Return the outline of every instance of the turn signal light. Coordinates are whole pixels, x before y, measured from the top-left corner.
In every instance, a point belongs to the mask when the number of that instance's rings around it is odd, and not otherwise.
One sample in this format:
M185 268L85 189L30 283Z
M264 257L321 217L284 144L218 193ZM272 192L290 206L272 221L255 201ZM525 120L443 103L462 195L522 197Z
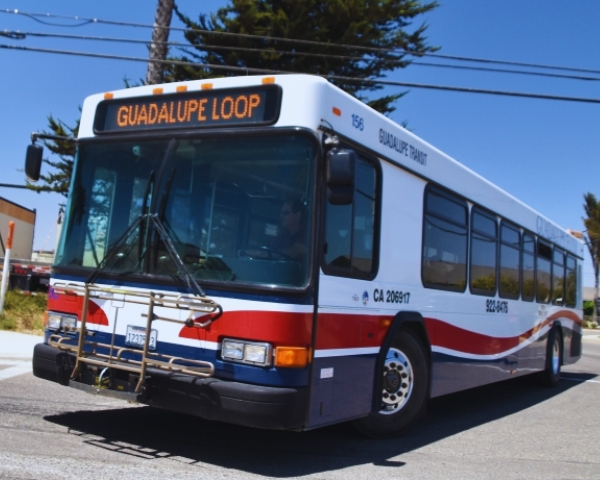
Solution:
M302 347L276 347L275 352L275 367L301 368L304 367L308 364L309 358L309 349Z

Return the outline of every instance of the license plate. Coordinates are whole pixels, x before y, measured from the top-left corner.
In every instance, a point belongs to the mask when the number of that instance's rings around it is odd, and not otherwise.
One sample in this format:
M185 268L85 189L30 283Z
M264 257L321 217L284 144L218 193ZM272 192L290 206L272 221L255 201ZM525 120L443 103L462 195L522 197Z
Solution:
M125 340L125 344L132 347L136 348L143 349L146 339L146 330L144 327L134 326L128 325ZM152 329L150 333L149 346L149 350L156 350L157 338L157 330Z

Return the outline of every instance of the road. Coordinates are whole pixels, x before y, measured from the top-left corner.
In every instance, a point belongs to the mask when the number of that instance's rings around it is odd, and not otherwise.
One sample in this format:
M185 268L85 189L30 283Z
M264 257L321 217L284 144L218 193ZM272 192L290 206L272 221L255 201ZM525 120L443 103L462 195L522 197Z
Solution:
M303 433L264 431L206 421L192 417L92 396L35 378L29 373L15 372L0 378L0 478L29 479L133 479L174 478L178 479L231 478L384 479L600 479L600 407L600 336L596 332L583 338L584 356L577 364L565 368L559 387L552 389L538 387L530 378L516 379L436 399L430 402L427 418L409 435L397 439L373 440L360 437L346 424ZM0 366L0 373L19 366L14 364Z

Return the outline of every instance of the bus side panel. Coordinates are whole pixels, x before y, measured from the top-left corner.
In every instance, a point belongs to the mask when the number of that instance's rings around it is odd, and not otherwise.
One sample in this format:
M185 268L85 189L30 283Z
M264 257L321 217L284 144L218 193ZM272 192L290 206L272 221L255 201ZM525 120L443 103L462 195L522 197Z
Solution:
M341 356L320 358L315 358L313 364L313 374L311 386L311 395L308 428L312 428L363 416L371 411L376 355Z
M319 303L314 358L312 365L311 397L308 428L346 420L366 415L371 411L376 361L379 348L388 329L387 315L374 307L368 299L371 286L368 281L337 277L321 274Z
M581 327L571 329L563 327L563 345L564 349L563 354L563 362L565 365L575 363L581 358L582 350L582 336Z
M491 383L508 379L507 369L511 366L516 368L514 359L507 357L489 361L475 360L434 352L432 356L432 377L431 398Z

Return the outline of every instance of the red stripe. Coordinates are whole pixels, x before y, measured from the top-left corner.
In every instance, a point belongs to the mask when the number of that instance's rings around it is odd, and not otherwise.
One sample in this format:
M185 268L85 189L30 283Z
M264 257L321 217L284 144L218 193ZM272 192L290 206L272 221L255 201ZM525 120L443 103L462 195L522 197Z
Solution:
M320 313L318 317L318 330L315 349L336 349L370 347L376 347L381 345L389 328L389 324L393 317L388 315L375 315L361 314L357 315L328 313Z
M299 346L305 346L309 347L311 343L312 313L260 311L230 311L224 313L218 320L205 329L197 328L183 327L179 333L179 337L218 342L222 337L229 337L268 342L274 345ZM199 317L198 321L202 321L202 317Z
M56 294L48 296L48 309L54 311L73 314L77 315L78 318L81 322L83 307L83 297L74 295ZM93 301L89 299L88 316L87 323L101 325L108 325L109 323L106 315L100 306Z
M311 345L311 314L283 312L234 311L224 313L222 317L206 329L184 327L180 333L180 337L219 342L224 337L229 337L268 342L278 345ZM497 355L516 347L530 338L545 326L560 318L566 318L581 324L581 319L575 314L567 310L562 310L550 316L541 323L521 335L510 337L495 337L467 330L433 318L425 318L425 325L432 345L460 352L477 355ZM377 347L381 345L387 333L392 316L385 315L322 313L318 317L318 328L315 348L320 350Z
M582 323L581 319L571 311L565 310L561 310L548 317L542 322L531 329L517 336L509 337L493 337L457 327L437 319L429 318L424 318L432 346L437 346L460 352L477 355L496 355L507 351L526 341L536 334L542 328L550 324L555 320L563 318L569 319L578 324Z

